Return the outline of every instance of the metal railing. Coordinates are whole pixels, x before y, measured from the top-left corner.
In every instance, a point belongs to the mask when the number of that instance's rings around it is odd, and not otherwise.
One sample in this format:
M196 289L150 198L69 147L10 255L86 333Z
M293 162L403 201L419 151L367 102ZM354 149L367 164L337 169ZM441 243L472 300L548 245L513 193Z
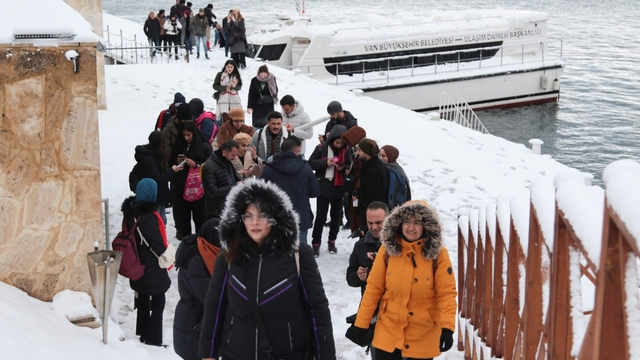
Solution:
M285 66L280 66L291 70L299 69L301 73L313 78L325 79L329 76L335 76L335 85L363 82L367 80L381 80L380 75L384 75L388 83L393 79L411 77L450 72L461 72L495 67L499 68L514 65L549 61L562 59L563 51L563 40L548 40L550 41L465 49L423 54L383 57L371 59L355 60L333 63L309 65ZM340 72L340 66L348 66L353 64L357 70L344 71ZM411 64L398 66L392 63L404 61ZM477 57L470 58L464 54L478 53ZM335 75L329 72L328 67L335 67ZM340 78L339 75L349 75L351 79ZM486 53L495 51L495 55L490 57ZM370 73L378 73L378 76L366 76ZM357 80L352 78L356 75L360 75ZM452 55L458 59L451 60ZM426 59L433 58L432 62Z
M176 45L163 44L159 46L152 46L146 39L139 41L136 34L133 34L133 38L126 38L123 34L122 28L116 33L111 32L108 25L104 32L106 39L107 46L105 50L105 56L111 58L114 63L123 64L142 64L165 63L175 63L190 62L190 54L185 45L176 44Z
M444 90L441 94L439 110L440 118L446 120L485 134L489 134L489 132L466 101L461 96L456 103Z

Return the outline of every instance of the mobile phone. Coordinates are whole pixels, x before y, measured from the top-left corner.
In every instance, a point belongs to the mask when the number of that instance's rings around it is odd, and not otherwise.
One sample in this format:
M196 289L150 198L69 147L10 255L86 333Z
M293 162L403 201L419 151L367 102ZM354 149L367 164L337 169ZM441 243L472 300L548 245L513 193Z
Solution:
M180 163L179 162L178 166L182 166L186 164L187 160L186 159L184 160Z

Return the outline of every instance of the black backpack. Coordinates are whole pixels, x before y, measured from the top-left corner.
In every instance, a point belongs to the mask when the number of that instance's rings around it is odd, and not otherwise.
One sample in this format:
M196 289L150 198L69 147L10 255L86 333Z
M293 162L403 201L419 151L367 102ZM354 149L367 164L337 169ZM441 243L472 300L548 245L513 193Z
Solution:
M390 210L402 205L407 201L408 193L408 186L405 177L400 173L396 171L389 167L386 168L389 170L389 180L388 199L387 203Z
M131 191L135 193L136 187L138 183L141 179L140 172L140 167L139 163L136 163L131 171L130 170L129 177L129 186Z

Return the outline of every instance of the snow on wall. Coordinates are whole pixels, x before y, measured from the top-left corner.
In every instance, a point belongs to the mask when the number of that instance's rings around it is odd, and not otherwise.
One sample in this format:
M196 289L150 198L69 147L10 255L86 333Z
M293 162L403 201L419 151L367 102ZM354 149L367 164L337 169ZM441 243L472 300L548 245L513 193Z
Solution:
M479 209L478 210L478 216L479 238L483 241L483 246L486 250L486 223L487 225L486 218L486 208L481 208Z
M486 214L486 220L489 232L488 236L491 240L495 250L496 238L496 223L497 219L496 208L496 203L492 203L487 205L485 210Z
M585 322L582 305L582 290L581 281L580 258L580 252L571 247L569 252L570 290L570 313L573 330L571 355L576 356L579 354L586 331L587 324Z
M598 269L600 259L602 236L604 200L604 192L601 188L594 186L588 187L584 185L584 179L583 175L574 169L560 171L555 178L556 190L556 199L559 208L564 213L565 217L571 225L576 235L580 240L590 259Z
M555 188L552 182L552 179L548 177L536 176L531 183L531 200L537 215L545 242L551 250L553 248L555 221Z
M469 215L469 230L470 234L472 234L474 239L477 241L478 235L478 210L476 209L471 209ZM476 246L477 248L477 243Z
M468 242L469 232L469 215L468 217L469 212L467 208L459 208L458 213L458 225L460 232L461 232L464 239L465 243L468 247L469 240ZM460 252L463 249L459 249Z
M530 206L530 193L529 189L524 189L520 191L511 199L510 204L511 214L514 224L515 229L518 234L525 257L528 253Z
M506 195L500 195L497 200L497 206L496 204L497 213L497 217L500 228L501 234L503 238L505 245L505 249L508 253L509 249L510 229L511 214L510 207L510 197Z
M603 174L603 179L605 183L606 193L608 203L615 211L630 233L635 239L637 247L640 240L640 213L638 210L638 204L640 204L640 163L627 159L613 162L606 167Z
M625 268L625 279L624 284L626 299L625 304L625 308L627 316L627 328L629 339L628 338L630 360L640 360L640 319L639 286L637 266L637 258L634 256L629 256Z

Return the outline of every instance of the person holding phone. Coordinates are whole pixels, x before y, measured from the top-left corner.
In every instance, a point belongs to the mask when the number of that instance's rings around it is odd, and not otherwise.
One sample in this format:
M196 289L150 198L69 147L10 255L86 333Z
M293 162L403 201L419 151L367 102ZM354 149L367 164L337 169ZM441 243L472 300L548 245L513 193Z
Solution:
M247 41L246 36L246 31L244 19L240 11L240 8L236 6L232 10L227 17L226 31L227 35L227 40L229 44L229 48L232 55L232 58L238 66L242 69L246 68L245 55Z

